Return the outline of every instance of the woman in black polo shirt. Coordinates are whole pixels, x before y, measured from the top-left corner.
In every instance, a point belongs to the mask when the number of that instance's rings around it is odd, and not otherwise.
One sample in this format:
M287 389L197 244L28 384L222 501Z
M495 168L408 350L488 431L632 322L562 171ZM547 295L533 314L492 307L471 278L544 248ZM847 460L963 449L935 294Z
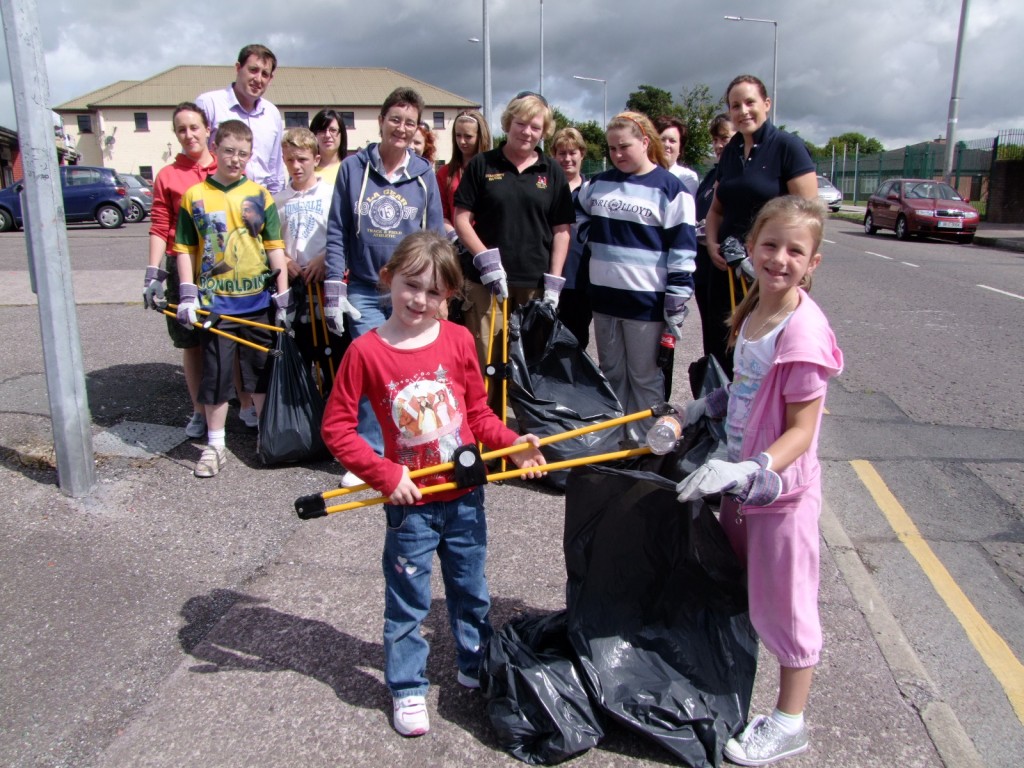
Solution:
M502 115L501 124L508 138L499 148L477 154L468 164L455 196L454 225L463 246L474 258L474 268L467 268L465 324L474 335L481 364L486 362L488 336L502 329L499 315L492 330L489 315L492 293L511 302L510 310L542 296L556 306L563 281L561 274L568 250L571 224L576 220L570 191L563 171L554 160L536 148L541 140L553 136L554 116L546 101L538 94L522 92L511 101Z
M726 262L719 252L720 245L731 235L744 243L751 224L764 203L777 196L792 194L813 200L817 198L816 168L804 143L798 137L776 128L768 119L771 102L763 82L752 75L740 75L730 83L726 92L726 101L733 126L737 132L723 151L719 160L715 198L707 215L705 227L707 251L713 265L722 272L728 268ZM732 373L732 357L726 353L719 361L731 379ZM732 307L709 307L709 316L727 316ZM723 322L722 331L723 340L728 333Z

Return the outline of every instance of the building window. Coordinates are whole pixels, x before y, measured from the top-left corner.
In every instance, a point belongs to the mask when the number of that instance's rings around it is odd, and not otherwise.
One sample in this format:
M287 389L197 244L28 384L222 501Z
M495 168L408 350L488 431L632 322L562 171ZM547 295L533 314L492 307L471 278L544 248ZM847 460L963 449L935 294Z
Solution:
M76 116L79 134L85 134L93 132L92 128L91 115L87 114L81 114Z
M148 114L145 112L134 112L135 130L138 132L149 132L148 118Z
M285 112L284 115L285 128L293 128L295 127L308 128L309 124L309 116L308 112Z
M443 110L442 112L433 112L433 125L434 129L445 129L445 118Z
M153 166L144 165L139 167L139 174L149 182L152 183L153 181Z
M346 112L344 111L340 113L345 127L348 130L353 130L355 126L354 112Z

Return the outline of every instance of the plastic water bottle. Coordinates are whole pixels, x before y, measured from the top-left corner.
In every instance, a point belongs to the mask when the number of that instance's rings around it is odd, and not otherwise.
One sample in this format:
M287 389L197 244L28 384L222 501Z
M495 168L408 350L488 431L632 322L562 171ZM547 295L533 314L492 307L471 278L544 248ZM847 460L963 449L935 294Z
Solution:
M646 443L653 453L657 455L664 455L673 450L683 431L681 422L675 416L667 415L659 418L649 430L646 437Z

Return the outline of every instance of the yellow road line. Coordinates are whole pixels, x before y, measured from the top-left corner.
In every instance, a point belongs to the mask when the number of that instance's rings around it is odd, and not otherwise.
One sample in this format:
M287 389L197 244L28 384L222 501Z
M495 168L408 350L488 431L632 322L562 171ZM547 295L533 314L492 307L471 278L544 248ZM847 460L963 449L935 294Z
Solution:
M900 540L918 563L939 595L960 623L975 648L1003 688L1020 721L1024 725L1024 667L1004 640L984 619L930 548L911 519L869 461L855 460L850 462L862 482L867 488Z

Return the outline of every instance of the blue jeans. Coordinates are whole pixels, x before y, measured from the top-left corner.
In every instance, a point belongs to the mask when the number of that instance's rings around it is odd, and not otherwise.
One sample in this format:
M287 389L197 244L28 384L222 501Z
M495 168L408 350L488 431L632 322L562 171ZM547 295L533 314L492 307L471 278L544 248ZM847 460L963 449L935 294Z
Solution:
M419 631L431 605L431 576L434 551L439 555L451 630L456 643L458 668L465 673L477 678L483 645L492 633L489 621L490 602L485 573L487 535L483 491L479 486L458 499L415 506L385 505L387 528L382 563L386 587L384 632L385 680L393 696L426 695L429 683L425 675L429 646Z
M348 300L361 314L359 321L346 317L353 340L358 337L382 325L391 314L390 296L380 294L377 285L352 280L348 286ZM383 455L383 433L367 397L363 396L359 400L357 433L369 444L378 455Z

